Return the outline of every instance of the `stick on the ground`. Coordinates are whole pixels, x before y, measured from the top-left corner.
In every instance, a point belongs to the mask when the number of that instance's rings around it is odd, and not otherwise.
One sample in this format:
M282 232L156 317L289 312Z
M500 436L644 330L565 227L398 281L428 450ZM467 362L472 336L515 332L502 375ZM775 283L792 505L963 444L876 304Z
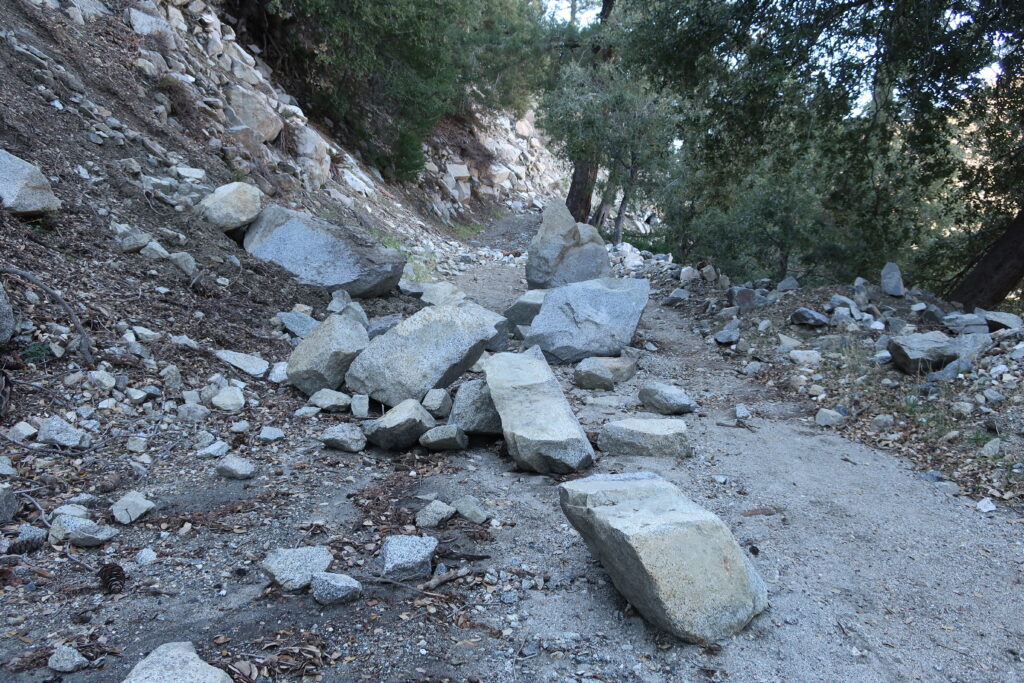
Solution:
M417 586L417 589L422 591L435 589L442 584L467 576L471 573L470 567L464 567L457 570L452 570L443 574L435 576L428 581Z
M17 276L44 290L49 296L58 302L68 315L79 336L79 350L89 367L95 367L95 360L91 349L92 341L74 310L57 291L42 282L33 274L16 268L2 267L0 273L4 273Z

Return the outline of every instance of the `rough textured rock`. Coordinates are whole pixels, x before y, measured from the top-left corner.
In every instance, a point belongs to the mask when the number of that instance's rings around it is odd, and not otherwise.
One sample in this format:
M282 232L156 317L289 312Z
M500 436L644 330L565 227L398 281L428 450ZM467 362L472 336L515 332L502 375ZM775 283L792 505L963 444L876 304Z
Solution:
M284 125L283 121L273 108L267 96L262 93L235 85L229 88L227 92L228 102L239 122L256 132L264 142L270 141L277 137Z
M573 381L576 386L586 389L613 390L616 383L629 380L635 374L637 366L636 358L631 355L626 355L617 358L609 357L593 357L584 359L576 366L573 376Z
M436 451L453 450L461 450L468 447L468 438L465 432L458 426L449 424L435 427L424 433L419 439L419 444L430 450Z
M123 683L180 683L186 681L190 683L232 683L232 678L224 671L206 663L198 656L191 642L171 642L159 646L133 668Z
M320 321L304 313L293 311L277 313L277 318L286 330L297 337L303 339L319 325Z
M981 309L976 309L975 314L984 318L990 331L994 332L1000 329L1007 329L1016 330L1024 328L1024 320L1020 316L1013 313L1000 311L985 311ZM2 343L2 333L0 333L0 343ZM0 329L2 329L2 324L0 324Z
M593 554L599 559L619 592L651 623L688 642L711 643L736 634L767 606L766 586L721 519L684 496L674 485L651 473L617 475L596 475L559 485L561 508L573 527L582 534Z
M534 319L524 340L524 347L539 346L546 356L559 363L570 363L592 356L617 356L630 342L648 300L649 284L645 279L614 279L608 278L575 283L549 291L539 313Z
M86 432L73 426L63 419L57 416L52 416L42 421L36 439L38 443L63 447L81 447L87 443L88 437Z
M502 433L501 420L491 398L490 391L485 380L470 380L463 383L458 390L448 420L450 425L456 425L468 434L489 435Z
M432 389L425 394L422 402L423 406L436 418L441 419L447 417L450 413L452 405L452 400L449 392L445 389Z
M521 296L504 312L504 316L514 325L518 325L529 326L540 310L548 290L544 289L533 289L528 291Z
M255 221L261 210L263 192L255 186L244 182L233 182L219 187L200 201L197 208L203 218L217 228L226 231L241 227Z
M254 377L261 377L265 375L270 366L269 362L257 356L229 350L217 350L214 355L220 360L233 366Z
M256 464L252 461L233 454L229 454L225 456L216 464L215 469L219 475L229 479L244 480L250 479L255 476L257 469Z
M382 544L378 561L378 567L382 576L400 581L429 578L432 572L432 558L438 544L437 538L403 535L388 536Z
M505 318L472 302L453 306L434 306L423 309L372 341L352 364L346 376L346 384L353 392L366 394L390 407L406 399L421 400L429 389L447 387L479 359L486 345L497 333L497 327Z
M393 289L401 277L405 259L398 251L384 246L366 230L352 222L341 225L328 222L303 213L278 206L270 206L262 211L257 219L247 230L244 241L245 249L259 258L276 263L295 275L301 282L324 286L330 289L343 289L353 296L362 297L380 296Z
M295 548L275 549L261 562L261 567L285 590L289 591L302 589L309 585L313 574L325 571L329 567L333 557L328 546L303 546Z
M593 449L548 365L535 348L523 354L500 353L490 357L483 364L492 399L500 417L503 431L509 453L520 468L541 473L566 473L580 470L592 465Z
M16 321L13 308L10 302L2 283L0 283L0 349L9 342L15 330Z
M920 374L940 369L956 359L958 355L955 349L950 345L951 339L942 332L935 331L924 333L918 333L890 338L887 348L891 355L894 365L905 372L912 374Z
M825 408L820 408L816 414L815 419L816 424L823 427L837 427L842 425L845 421L845 417L837 411Z
M63 673L71 673L80 670L89 666L90 661L85 657L76 649L65 644L54 649L47 662L47 666L52 670Z
M680 419L663 419L627 418L627 419L609 422L604 425L599 435L598 446L602 452L614 456L625 456L634 455L656 457L689 457L693 453L689 442L686 423Z
M11 520L17 514L21 507L21 502L14 490L9 484L2 484L0 487L0 523L5 523Z
M434 500L421 509L416 515L416 526L423 528L434 528L447 521L457 514L457 509L439 500Z
M365 329L359 324L336 315L331 315L306 336L294 350L288 360L288 380L307 395L312 395L322 389L337 389L353 361L370 343Z
M822 314L807 308L802 307L795 310L790 318L790 323L815 327L827 326L829 323L829 318Z
M62 514L56 516L51 525L48 536L49 542L56 544L66 541L80 547L93 547L101 545L118 535L118 530L106 525L101 525L87 519Z
M556 200L548 204L543 211L541 223L538 231L529 244L526 275L529 289L558 287L575 282L608 277L612 274L609 258L604 243L597 230L592 226L576 222L562 201Z
M62 202L53 194L49 182L38 167L11 154L0 148L0 205L15 216L31 216L59 210Z
M366 437L362 430L357 424L345 423L330 427L321 435L320 439L326 447L340 450L348 452L359 452L366 446Z
M131 524L143 516L155 507L155 503L149 500L141 493L137 491L130 491L125 494L112 505L111 509L114 519L122 524Z
M639 399L648 410L665 415L676 415L694 412L698 405L682 388L659 382L651 382L642 387L639 392Z
M436 421L423 407L419 402L413 399L406 399L388 411L379 418L364 426L364 432L368 441L383 448L394 450L406 448L417 443L420 437L436 425Z
M898 297L904 296L906 292L899 266L894 263L890 262L885 264L881 272L881 277L880 284L883 292L888 295Z
M351 403L351 397L345 393L326 388L321 389L310 396L309 403L325 412L341 412L347 409Z
M362 593L362 587L359 582L346 574L320 572L313 575L310 583L312 596L321 605L333 605L351 602L359 598Z

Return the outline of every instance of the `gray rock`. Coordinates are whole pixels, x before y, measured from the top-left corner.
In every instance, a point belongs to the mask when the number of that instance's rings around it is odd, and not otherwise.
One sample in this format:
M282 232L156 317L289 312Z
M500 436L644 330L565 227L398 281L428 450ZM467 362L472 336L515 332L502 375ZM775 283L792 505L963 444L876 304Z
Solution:
M829 324L829 318L822 314L807 308L802 307L795 310L790 318L790 323L815 327L826 326Z
M562 201L554 200L545 207L538 231L529 244L526 272L529 289L559 287L570 283L612 276L612 271L607 251L598 231L592 226L576 222Z
M277 441L284 438L285 434L282 429L270 426L263 426L258 434L258 438L264 441Z
M665 415L679 415L694 412L697 408L697 403L681 388L661 382L652 382L643 386L639 392L639 401L650 411Z
M621 475L596 475L559 485L561 508L573 527L581 533L593 555L599 559L619 592L651 623L686 641L709 644L736 634L767 606L766 586L721 519L684 496L678 488L652 473Z
M93 547L101 545L118 535L118 530L108 526L98 524L90 520L66 515L57 515L51 524L48 536L49 543L58 544L66 541L76 546L83 547Z
M973 361L957 358L941 369L927 374L926 379L931 382L942 381L951 381L958 378L961 373L966 373L973 370Z
M53 194L49 182L38 167L0 149L0 205L15 216L32 216L59 210L62 202Z
M222 440L217 440L197 451L196 455L201 458L214 458L224 456L230 449L229 444Z
M14 476L18 476L18 470L14 467L10 458L6 456L0 456L0 477Z
M370 343L365 329L353 321L344 319L337 315L331 315L307 335L293 351L288 361L288 380L307 395L312 395L322 389L337 389L354 360Z
M194 257L187 252L175 252L169 254L168 259L185 274L190 277L195 276L198 271L198 266Z
M210 402L215 408L228 412L236 412L243 409L245 405L245 398L241 388L234 386L227 386L218 391L211 399Z
M958 360L974 362L978 360L993 344L992 336L987 333L968 333L962 334L950 340L950 352L955 353Z
M177 407L177 414L179 419L186 422L200 422L206 419L211 412L209 408L200 404L184 404Z
M934 331L894 337L890 339L886 349L891 353L893 364L904 372L911 374L921 374L942 368L957 358L958 354L950 344L951 339L942 332Z
M573 376L573 383L582 389L613 390L615 383L627 381L635 375L637 364L636 358L631 355L624 355L618 358L608 357L593 357L584 359L576 366Z
M245 249L259 258L276 263L295 275L301 282L324 286L330 289L344 289L353 296L366 297L383 295L394 288L401 276L406 259L396 250L384 246L366 230L354 222L338 225L278 206L265 208L247 231L244 241Z
M627 419L606 423L601 430L598 441L598 446L605 454L613 456L625 456L636 455L641 456L678 458L691 456L692 452L687 433L687 425L683 420L668 418L664 419L627 418Z
M490 517L482 503L475 497L471 495L463 495L452 502L452 506L456 509L461 516L477 524L484 524Z
M815 423L820 426L825 427L838 427L845 423L845 416L837 411L825 408L820 408L815 417Z
M219 350L214 352L215 356L222 361L231 365L254 377L263 377L269 368L269 362L257 356L229 350Z
M70 646L63 645L54 649L47 662L47 666L53 670L62 673L73 673L89 666L90 661L85 657L76 649Z
M233 182L217 188L197 205L197 209L205 220L220 229L226 231L241 227L255 221L261 210L263 192L255 186L244 182Z
M524 340L524 347L539 346L546 356L559 363L570 363L592 356L618 356L631 341L648 299L649 282L641 279L613 279L609 278L575 283L549 291L539 313L534 319Z
M11 521L21 508L21 502L11 485L7 484L0 484L0 523L5 523Z
M740 337L740 321L734 318L714 334L714 339L718 344L723 345L733 344L739 341Z
M421 405L436 418L445 418L450 414L452 406L452 400L449 392L445 389L431 389L425 395Z
M771 300L756 290L747 287L737 286L733 286L727 292L727 296L730 306L734 306L738 308L740 315L757 309L765 307L771 304Z
M873 417L870 423L872 430L880 432L890 429L894 426L895 422L894 416L890 414L881 414Z
M354 453L362 450L366 444L366 437L359 426L351 423L343 423L329 428L319 437L326 447Z
M980 316L972 314L952 313L943 317L943 323L949 330L955 334L983 334L989 332L989 325L986 319Z
M42 421L36 438L37 442L44 444L71 448L84 446L88 441L88 436L86 432L73 426L63 419L57 416L52 416Z
M504 313L505 318L509 320L513 325L529 326L540 310L548 290L544 289L531 289L518 298Z
M16 321L14 311L2 283L0 283L0 349L9 342L14 333L16 325Z
M407 399L421 400L429 389L446 387L472 366L480 357L485 347L497 334L497 328L504 318L473 303L468 302L454 306L432 306L423 309L384 334L372 340L350 367L346 376L346 384L353 392L366 394L387 405L393 406Z
M457 513L457 509L439 500L434 500L429 503L416 514L416 525L421 528L435 528L452 518Z
M1002 440L998 438L990 439L979 451L978 454L979 457L988 458L994 458L999 456L1002 449Z
M496 409L501 419L502 429L509 453L520 468L541 473L566 473L580 470L592 465L593 449L546 361L540 355L537 348L523 354L503 353L495 354L483 362L488 387Z
M304 313L293 311L277 313L277 317L286 330L298 338L303 339L315 329L321 322Z
M248 459L232 454L228 454L217 462L215 469L219 475L229 479L244 480L253 478L257 470L256 464Z
M222 670L206 663L197 655L191 642L171 642L159 646L133 668L123 683L181 683L185 681L189 683L232 683L232 678Z
M138 491L130 491L125 494L112 505L111 509L114 519L122 524L130 524L142 517L154 508L156 504L148 499Z
M319 572L312 575L310 584L312 596L319 604L327 606L351 602L359 598L362 593L362 586L358 581L345 574L325 572Z
M351 404L351 397L345 393L325 388L314 393L309 399L309 403L319 408L325 412L341 412L347 409Z
M899 266L894 263L890 262L885 264L881 272L881 289L885 294L896 297L903 297L906 291Z
M356 417L365 418L369 416L369 396L362 394L354 394L351 398L351 404L350 406L352 414Z
M449 424L457 426L468 434L489 435L502 434L501 419L494 405L489 389L485 380L470 380L463 383L458 390L449 417Z
M981 309L976 309L975 314L981 316L986 321L989 331L995 332L1000 329L1005 329L1016 330L1024 328L1024 320L1020 316L1013 313L1001 311L985 311ZM2 335L0 335L0 343L2 343Z
M378 560L380 573L384 577L399 581L430 578L432 571L432 558L438 544L437 538L403 535L394 535L386 538L382 544Z
M421 436L436 425L436 421L423 407L419 402L413 399L406 399L377 419L364 426L364 432L369 442L386 449L397 450L409 447L417 443Z
M299 590L309 585L314 574L326 571L333 559L330 549L326 546L303 546L295 548L275 549L262 561L261 566L283 590L290 591Z
M392 314L372 319L367 329L368 336L371 340L387 332L399 324L403 318L400 314Z
M691 299L691 293L689 290L682 288L676 288L661 302L665 305L673 305Z
M783 292L796 290L800 288L799 283L795 277L789 276L780 281L776 287L776 291Z
M457 450L462 450L468 447L468 437L462 429L455 425L450 424L435 427L424 433L419 439L419 444L432 451Z
M239 85L232 85L227 90L227 100L233 114L238 122L256 132L262 142L268 142L277 137L284 125L283 121L274 109L268 97L262 93Z

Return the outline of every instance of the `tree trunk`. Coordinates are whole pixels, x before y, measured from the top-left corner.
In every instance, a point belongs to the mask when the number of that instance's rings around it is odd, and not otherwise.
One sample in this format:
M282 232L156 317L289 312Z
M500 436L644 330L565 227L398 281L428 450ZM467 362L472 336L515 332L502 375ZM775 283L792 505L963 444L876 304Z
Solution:
M950 294L950 299L962 303L969 311L975 307L992 308L1000 303L1024 281L1024 210L1021 210L1009 224L1003 233L988 249L982 257L969 271Z
M632 193L633 183L631 177L631 182L626 185L623 190L623 195L619 205L618 211L615 222L615 245L617 246L622 243L623 222L627 207Z
M566 201L566 205L572 215L577 222L586 223L590 217L593 191L596 184L599 166L590 159L574 161L573 173L570 188Z
M593 213L591 217L590 223L600 231L607 220L613 207L615 197L617 193L617 187L608 182L601 196L601 200L597 208Z

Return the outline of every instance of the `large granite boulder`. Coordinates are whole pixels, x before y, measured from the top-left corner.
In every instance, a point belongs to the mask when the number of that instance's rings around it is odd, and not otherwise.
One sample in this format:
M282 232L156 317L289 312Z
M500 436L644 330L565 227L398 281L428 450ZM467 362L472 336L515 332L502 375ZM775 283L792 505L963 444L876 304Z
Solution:
M498 414L491 397L486 380L470 380L463 383L457 391L448 420L448 424L457 426L468 434L491 435L502 434L501 418Z
M618 356L631 341L648 299L650 288L647 279L622 279L607 278L575 283L548 291L540 311L534 319L524 340L524 347L539 346L546 356L557 363L569 363L593 356Z
M563 394L559 384L541 353L535 348L522 354L508 353L495 354L482 363L491 397L500 417L504 436L510 455L520 468L541 473L566 473L580 470L592 464L593 448Z
M303 283L323 286L332 290L343 289L353 296L368 297L384 295L395 287L402 275L405 259L398 251L385 246L355 221L337 224L275 205L265 208L247 231L244 240L244 249L259 258L276 263L292 273Z
M240 123L255 131L264 142L270 141L277 137L284 125L282 118L275 110L269 98L261 92L233 84L227 91L227 101L236 120Z
M504 316L514 325L518 325L529 326L540 310L547 292L547 289L531 289L522 295L504 312Z
M651 623L685 641L707 644L736 634L767 606L767 587L722 520L684 496L678 488L652 473L589 476L559 485L561 508L573 527L580 532L594 556L599 559L617 590Z
M288 380L307 395L312 395L323 389L337 389L354 359L368 346L369 340L366 329L356 322L334 314L310 331L294 350L288 360L287 371Z
M952 344L951 338L939 331L926 332L894 337L889 340L887 348L891 355L893 363L901 370L910 374L921 374L940 369L956 359L959 354Z
M200 214L204 219L219 229L226 231L241 227L254 221L260 213L263 193L257 186L243 182L234 182L218 187L211 193L201 200L197 207Z
M346 384L353 393L366 394L387 405L393 406L407 399L421 400L429 389L446 387L472 366L480 357L485 347L495 336L504 318L474 303L468 302L457 305L427 307L372 340L350 367L346 376Z
M15 216L32 216L59 210L62 202L53 194L48 180L38 167L15 156L0 148L0 205Z
M597 230L592 226L575 221L563 202L557 200L548 204L544 209L539 230L529 244L526 271L528 285L530 289L559 287L570 283L611 276L612 270L604 243Z

